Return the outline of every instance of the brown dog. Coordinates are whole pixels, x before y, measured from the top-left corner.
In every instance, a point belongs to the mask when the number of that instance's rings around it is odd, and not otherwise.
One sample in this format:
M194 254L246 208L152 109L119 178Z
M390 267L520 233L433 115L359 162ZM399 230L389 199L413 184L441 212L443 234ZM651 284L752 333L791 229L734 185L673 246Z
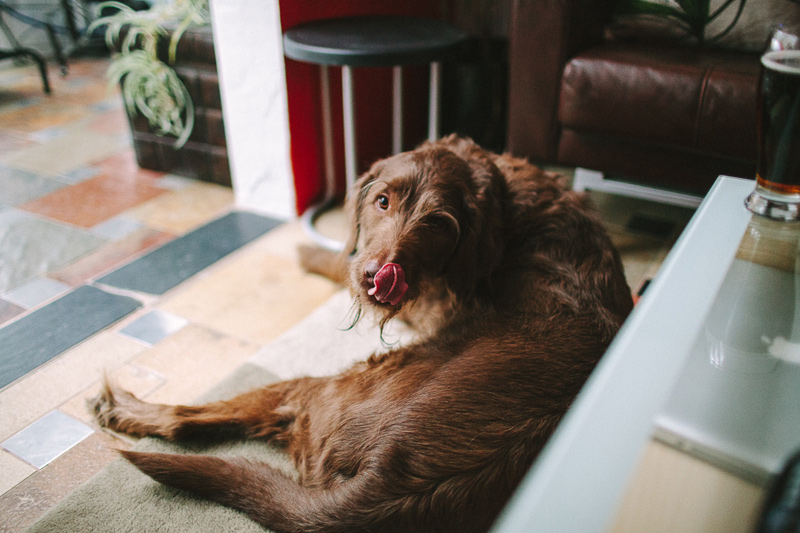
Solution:
M99 422L112 429L138 436L158 436L170 440L222 435L284 442L301 476L297 482L269 466L213 457L122 452L134 465L156 480L243 511L260 524L278 531L487 531L556 426L633 305L619 257L583 196L565 191L559 177L541 171L522 160L485 152L470 141L451 137L376 163L355 185L347 201L353 222L347 257L334 263L323 254L306 254L307 265L334 278L348 278L359 309L375 311L384 322L399 314L421 332L421 340L358 364L340 375L324 378L304 378L278 383L229 400L196 407L145 404L127 393L108 386L93 404Z

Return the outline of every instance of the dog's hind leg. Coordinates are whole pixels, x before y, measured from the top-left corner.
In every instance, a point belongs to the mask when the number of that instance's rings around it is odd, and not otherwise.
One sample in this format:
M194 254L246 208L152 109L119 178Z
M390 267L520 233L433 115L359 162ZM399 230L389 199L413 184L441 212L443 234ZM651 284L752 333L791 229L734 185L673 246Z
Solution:
M278 532L292 532L411 531L416 530L398 523L397 512L404 502L403 496L392 496L386 482L369 469L342 483L326 489L304 487L283 473L267 465L236 458L226 459L201 455L182 455L121 451L124 457L143 472L160 483L176 488L186 490L196 495L242 511L259 524Z
M129 392L119 389L106 381L99 395L87 403L101 426L137 437L156 436L172 441L190 437L232 437L269 438L281 434L294 418L292 410L282 406L287 394L295 388L300 380L292 380L278 383L240 395L232 399L198 406L152 404L141 401Z

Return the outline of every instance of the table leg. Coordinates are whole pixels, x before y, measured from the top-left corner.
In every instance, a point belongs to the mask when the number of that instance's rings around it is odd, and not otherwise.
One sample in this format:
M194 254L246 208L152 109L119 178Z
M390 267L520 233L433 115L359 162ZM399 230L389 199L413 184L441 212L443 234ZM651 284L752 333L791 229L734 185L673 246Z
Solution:
M439 128L440 89L441 62L432 62L430 66L429 122L429 130L428 137L430 141L434 141L438 139L440 135Z
M347 66L342 66L342 73L343 106L344 122L344 138L346 178L348 191L355 182L357 173L356 165L357 157L357 153L355 133L355 106L353 90L353 76L351 67Z
M323 137L324 161L326 185L325 197L327 201L336 195L334 152L333 141L333 132L330 89L330 82L329 69L327 65L320 65L320 71Z
M403 131L403 121L402 80L402 67L396 65L393 69L393 135L392 147L394 155L402 151Z

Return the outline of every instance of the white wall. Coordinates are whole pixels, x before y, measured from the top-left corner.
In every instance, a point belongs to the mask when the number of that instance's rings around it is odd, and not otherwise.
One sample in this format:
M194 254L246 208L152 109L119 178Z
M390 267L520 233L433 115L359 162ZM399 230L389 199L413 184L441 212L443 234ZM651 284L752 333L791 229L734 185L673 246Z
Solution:
M283 219L296 217L294 182L291 167L287 99L278 0L211 0L211 12L228 152L236 201L239 206Z

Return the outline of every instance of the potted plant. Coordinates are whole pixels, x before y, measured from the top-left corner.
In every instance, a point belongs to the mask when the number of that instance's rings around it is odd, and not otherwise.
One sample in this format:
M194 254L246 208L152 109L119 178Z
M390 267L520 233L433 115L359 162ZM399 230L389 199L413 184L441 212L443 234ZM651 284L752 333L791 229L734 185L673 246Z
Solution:
M194 126L194 105L187 89L172 66L175 62L178 43L189 27L210 23L208 0L176 0L155 4L147 10L136 10L125 4L114 1L105 2L99 5L101 11L116 10L113 14L100 17L89 27L89 32L99 27L106 27L106 42L109 48L116 50L112 57L108 73L111 83L120 85L123 99L129 115L141 114L147 119L151 128L160 135L171 135L177 139L174 147L179 148L186 143ZM169 37L167 63L159 58L159 45L164 37Z

